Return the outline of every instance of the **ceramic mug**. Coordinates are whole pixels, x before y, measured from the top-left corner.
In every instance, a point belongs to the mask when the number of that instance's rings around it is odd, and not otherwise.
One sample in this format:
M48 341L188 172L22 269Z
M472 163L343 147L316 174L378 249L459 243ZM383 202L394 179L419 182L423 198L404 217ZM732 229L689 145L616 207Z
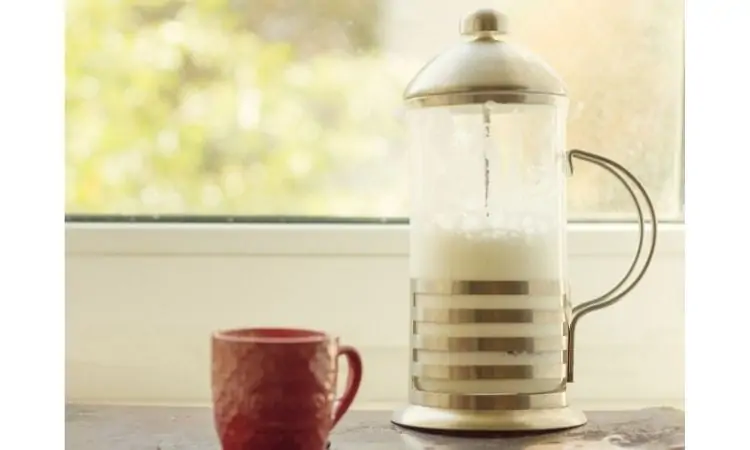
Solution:
M214 332L212 339L212 373L211 378L215 425L223 450L248 450L252 449L273 450L321 450L327 447L329 433L350 407L358 391L362 376L362 362L358 351L350 346L340 346L337 338L320 331L286 328L247 328ZM349 364L347 383L343 396L335 403L339 356L344 356Z

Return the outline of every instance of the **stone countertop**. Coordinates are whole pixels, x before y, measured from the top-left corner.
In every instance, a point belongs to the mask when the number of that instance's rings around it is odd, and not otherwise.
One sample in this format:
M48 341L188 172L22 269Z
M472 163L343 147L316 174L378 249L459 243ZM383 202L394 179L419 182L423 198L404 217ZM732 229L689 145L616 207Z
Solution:
M469 450L492 449L521 450L613 449L624 448L643 450L684 450L684 412L666 407L631 411L587 412L589 423L582 427L564 432L522 437L483 437L465 438L426 434L403 430L391 424L389 411L350 411L336 428L331 437L331 450L408 450ZM66 450L220 450L214 429L210 408L105 406L66 405Z

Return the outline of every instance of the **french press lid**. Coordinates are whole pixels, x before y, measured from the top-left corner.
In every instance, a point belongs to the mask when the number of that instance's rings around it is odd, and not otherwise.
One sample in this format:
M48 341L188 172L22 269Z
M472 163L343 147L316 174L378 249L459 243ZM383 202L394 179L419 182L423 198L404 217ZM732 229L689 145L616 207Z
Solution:
M566 96L565 85L553 69L542 60L528 51L508 42L504 38L508 33L508 19L503 13L489 9L480 9L466 16L461 23L460 32L466 39L438 55L425 65L408 84L403 97L409 106L425 107L479 104L490 102L509 104L553 104Z

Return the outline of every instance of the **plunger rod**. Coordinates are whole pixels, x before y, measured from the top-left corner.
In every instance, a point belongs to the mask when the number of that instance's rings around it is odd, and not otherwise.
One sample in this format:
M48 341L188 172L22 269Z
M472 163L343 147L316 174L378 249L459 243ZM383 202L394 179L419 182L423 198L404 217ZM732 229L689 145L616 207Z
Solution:
M489 155L491 144L490 134L491 126L491 116L489 107L485 104L483 107L483 120L485 136L483 149L484 157L484 199L486 216L489 217L489 186L490 182L489 159Z

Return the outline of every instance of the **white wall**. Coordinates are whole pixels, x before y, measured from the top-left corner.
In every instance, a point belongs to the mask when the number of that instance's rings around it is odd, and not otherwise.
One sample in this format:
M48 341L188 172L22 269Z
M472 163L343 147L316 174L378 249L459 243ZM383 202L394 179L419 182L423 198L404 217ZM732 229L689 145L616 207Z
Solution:
M209 402L209 334L213 329L238 326L279 325L320 328L341 335L344 341L358 347L364 356L365 376L357 404L361 407L377 405L390 407L405 400L407 390L409 321L407 238L405 226L284 226L68 225L66 264L66 392L68 401L191 404ZM682 226L662 226L655 261L641 285L621 303L583 319L578 329L576 379L570 390L574 403L604 407L682 405L684 381L684 244ZM629 266L636 234L632 226L571 226L569 235L571 284L574 302L587 300L607 289Z

